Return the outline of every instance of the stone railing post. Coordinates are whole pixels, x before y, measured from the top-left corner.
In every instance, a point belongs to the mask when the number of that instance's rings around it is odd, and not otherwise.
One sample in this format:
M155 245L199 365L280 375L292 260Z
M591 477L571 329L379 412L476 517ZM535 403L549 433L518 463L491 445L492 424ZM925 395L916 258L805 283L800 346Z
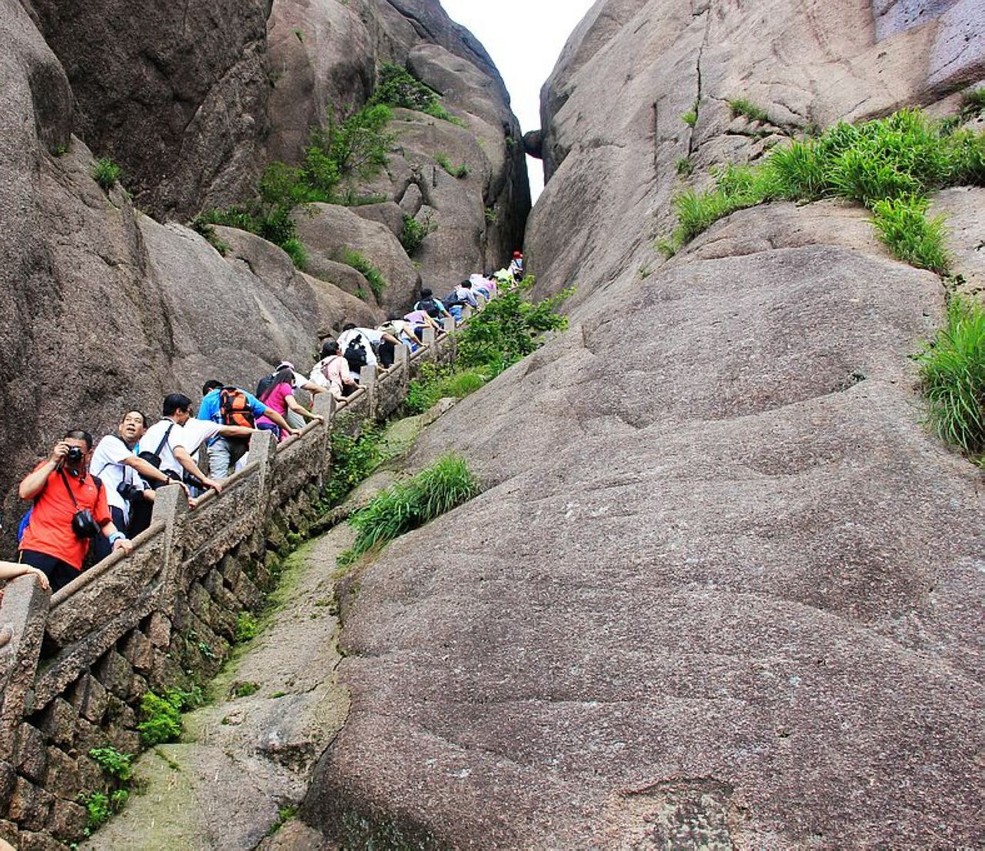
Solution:
M362 367L360 374L360 383L365 387L369 402L368 407L368 418L374 420L378 419L379 398L378 375L378 370L376 364Z
M479 293L475 293L475 297L478 305L477 310L482 311L485 307L488 302L487 298L483 294Z
M433 345L435 340L435 329L429 325L423 328L422 340L422 344L429 347Z
M470 304L466 304L462 306L462 315L461 313L463 323L471 317L473 313L473 309Z
M324 423L319 427L318 438L320 440L319 459L320 486L324 481L330 471L331 465L331 434L334 427L334 419L338 409L337 400L331 392L316 394L312 408L313 412L324 417Z
M455 329L456 325L454 317L448 316L443 317L443 324L444 330L448 333L452 333Z
M50 592L41 589L34 575L18 577L7 584L0 607L0 632L6 635L9 627L9 639L0 652L0 781L13 776L13 764L17 732L23 719L33 708L28 705L33 691L49 607Z
M156 490L151 523L165 522L164 558L165 564L161 574L163 578L163 586L160 598L163 612L170 617L173 615L175 602L180 591L181 583L180 570L184 561L185 541L185 528L188 512L188 498L184 489L176 484L164 487Z

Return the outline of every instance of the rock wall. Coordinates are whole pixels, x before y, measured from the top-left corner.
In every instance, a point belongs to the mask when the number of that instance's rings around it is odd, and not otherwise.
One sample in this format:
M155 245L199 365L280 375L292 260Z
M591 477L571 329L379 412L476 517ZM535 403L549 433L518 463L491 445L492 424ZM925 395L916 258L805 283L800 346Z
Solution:
M913 103L944 112L956 107L960 90L983 81L981 3L820 3L606 0L596 3L572 36L543 94L543 149L550 179L530 218L524 248L541 295L574 285L568 331L458 406L424 434L415 464L456 444L490 487L478 499L394 543L362 574L344 610L341 676L353 698L348 723L324 756L301 816L346 846L390 840L419 847L714 848L976 847L985 841L981 819L983 543L981 471L930 435L912 356L942 322L945 290L940 278L890 259L863 210L833 202L769 205L722 220L667 262L654 244L672 226L671 197L684 186L707 186L712 165L761 157L767 139L730 115L727 99L746 97L788 127L867 118ZM979 269L985 189L942 192L933 203L952 214L951 247L964 269ZM681 179L675 164L687 156L694 175ZM680 116L696 108L693 129Z

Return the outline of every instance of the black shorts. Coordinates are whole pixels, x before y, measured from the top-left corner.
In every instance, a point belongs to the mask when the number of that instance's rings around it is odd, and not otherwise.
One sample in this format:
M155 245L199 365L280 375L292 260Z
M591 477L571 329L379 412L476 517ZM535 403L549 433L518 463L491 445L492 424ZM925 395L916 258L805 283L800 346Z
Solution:
M39 569L48 577L52 595L80 575L81 571L64 561L47 554L29 550L21 550L19 554L19 562Z

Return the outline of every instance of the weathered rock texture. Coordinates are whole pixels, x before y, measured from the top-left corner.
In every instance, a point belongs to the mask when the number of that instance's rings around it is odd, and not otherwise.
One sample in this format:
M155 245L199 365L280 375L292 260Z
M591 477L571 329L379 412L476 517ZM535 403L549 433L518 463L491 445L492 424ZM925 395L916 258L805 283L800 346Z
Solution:
M442 290L483 266L499 265L521 238L530 200L518 129L498 74L470 34L453 24L434 0L392 3L384 0L334 0L312 6L287 0L144 8L109 0L94 3L0 0L0 281L0 349L4 375L0 388L0 500L10 521L22 512L12 487L67 428L86 427L98 436L114 426L123 408L137 406L155 416L165 393L180 390L196 400L204 379L217 377L249 388L283 357L308 370L320 336L336 333L345 320L375 325L389 308L403 312L413 303L421 277ZM262 170L271 159L298 160L310 127L328 113L337 121L367 101L381 62L404 64L443 95L443 103L465 127L403 110L394 128L401 134L389 169L369 188L387 198L379 215L335 209L365 227L349 229L350 247L387 272L393 285L376 301L361 274L337 261L317 239L310 247L310 274L296 271L285 253L248 234L219 228L216 236L230 248L224 256L182 224L200 210L250 199ZM397 241L404 213L436 226L412 262ZM104 192L91 177L95 157L108 157L123 166L123 184ZM436 166L436 153L469 166L469 177L457 181ZM0 553L11 554L14 540L0 537Z
M471 504L396 542L362 573L344 611L342 679L353 693L349 721L324 758L301 816L347 843L392 836L407 844L492 848L716 848L975 847L982 844L983 562L981 471L929 435L911 356L941 322L945 293L939 278L889 259L862 211L840 204L776 205L735 214L666 263L654 249L654 236L669 229L678 157L691 156L699 185L708 165L760 155L763 141L731 123L726 98L748 97L783 125L863 118L907 104L932 104L985 75L973 40L954 62L939 63L950 35L976 23L981 4L900 4L891 24L890 4L612 1L597 3L571 39L545 92L543 147L550 179L528 226L526 248L542 294L575 284L570 330L448 413L426 434L415 458L420 465L452 446L467 456L489 488ZM954 249L972 269L985 209L983 190L952 190L937 202L955 214ZM697 99L699 120L692 132L679 118ZM925 23L901 22L922 9Z

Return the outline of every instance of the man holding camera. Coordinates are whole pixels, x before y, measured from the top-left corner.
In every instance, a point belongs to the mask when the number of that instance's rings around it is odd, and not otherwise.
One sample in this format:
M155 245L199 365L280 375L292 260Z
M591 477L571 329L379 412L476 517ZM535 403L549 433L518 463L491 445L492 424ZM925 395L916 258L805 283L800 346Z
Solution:
M132 551L132 544L113 523L107 503L105 487L88 473L93 443L91 435L84 430L69 431L54 447L48 458L37 466L19 485L19 494L22 500L35 500L29 523L20 542L20 562L41 570L48 577L53 594L80 575L90 540L101 535L106 536L113 550Z

